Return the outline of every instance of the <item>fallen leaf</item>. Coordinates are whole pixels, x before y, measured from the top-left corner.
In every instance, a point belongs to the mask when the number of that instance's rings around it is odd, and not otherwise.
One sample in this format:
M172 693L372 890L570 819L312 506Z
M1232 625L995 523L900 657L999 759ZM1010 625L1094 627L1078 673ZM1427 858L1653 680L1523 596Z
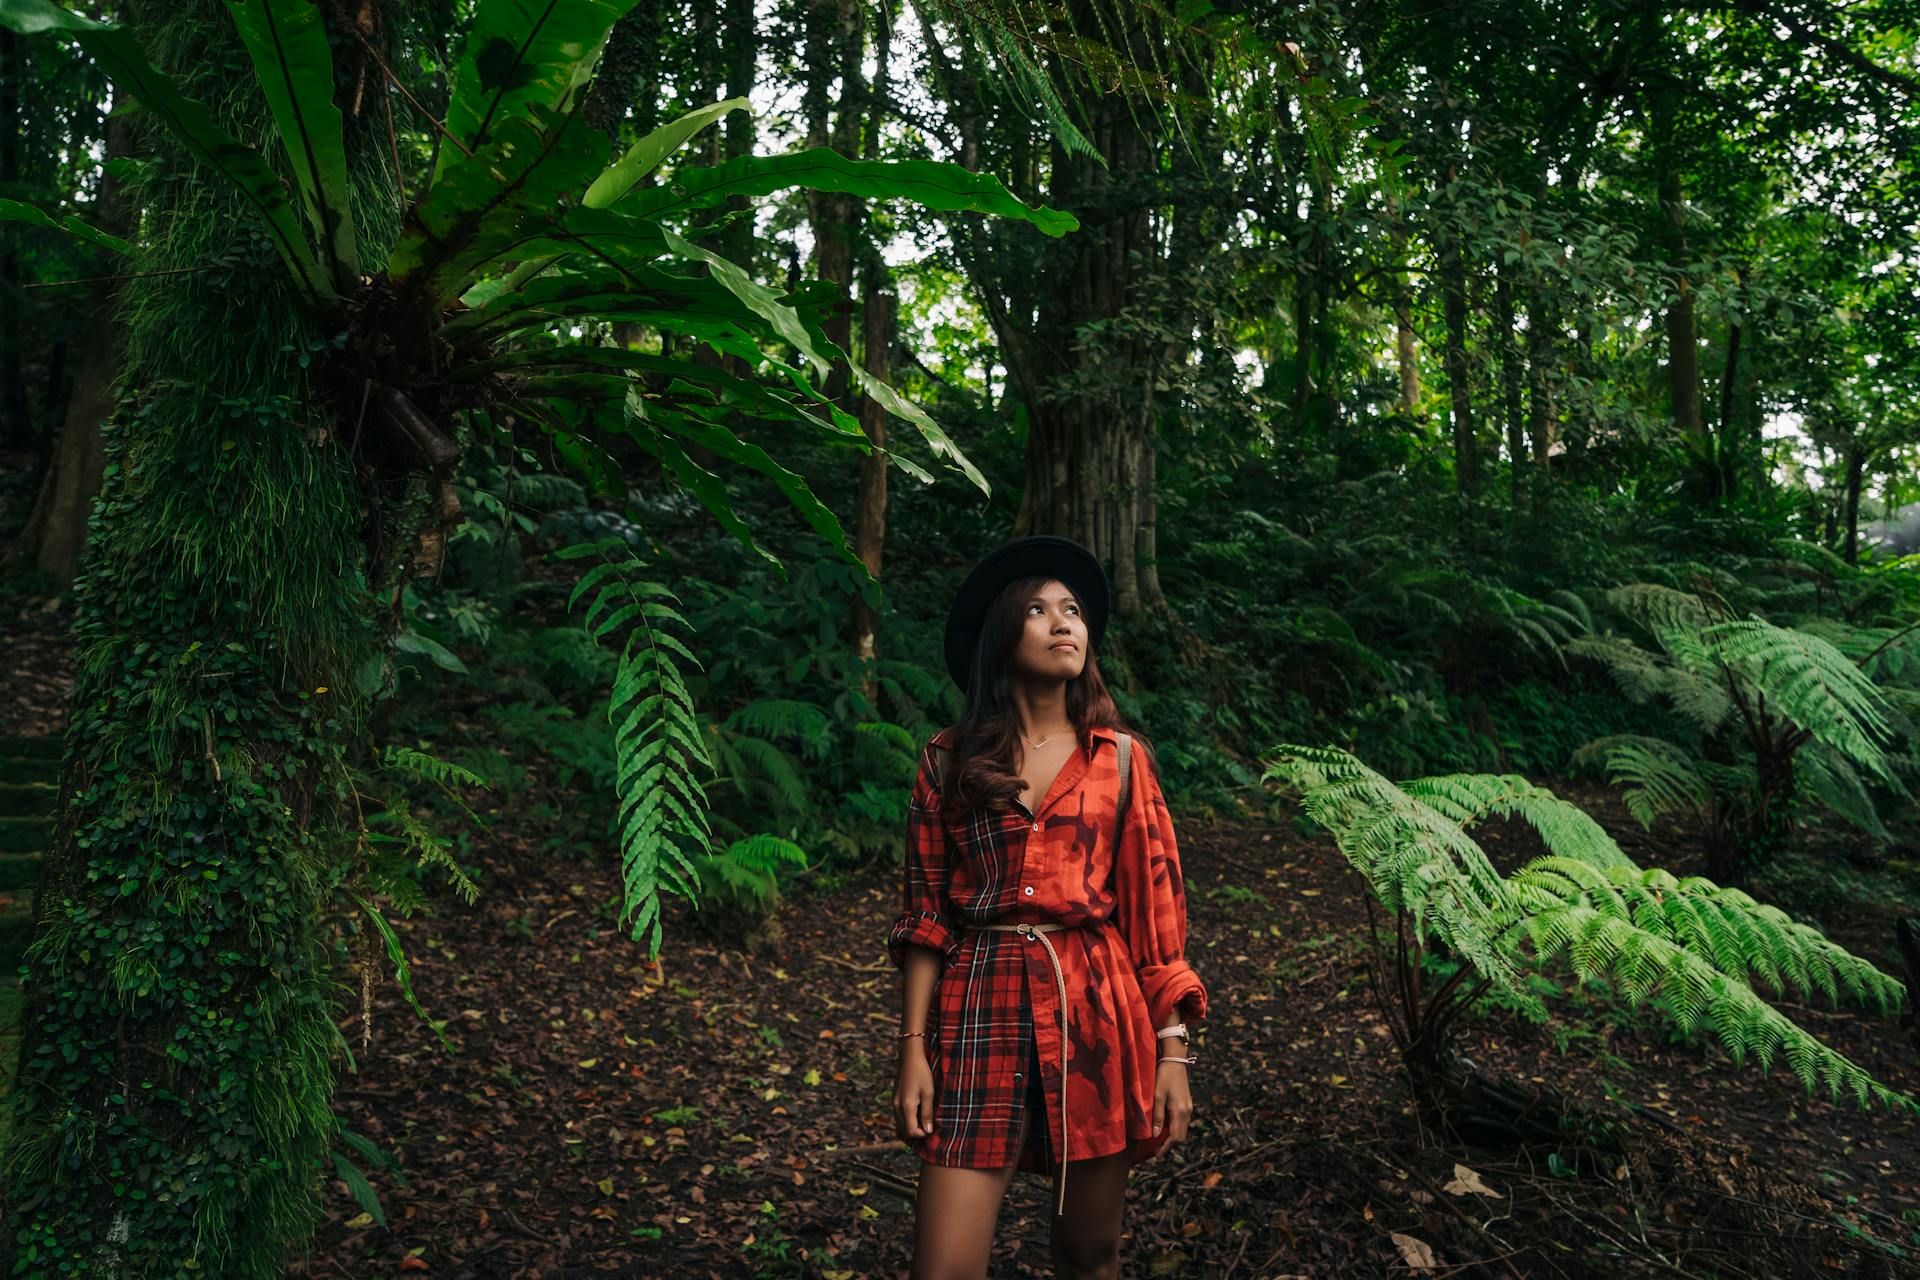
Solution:
M1461 1195L1471 1193L1494 1198L1504 1198L1503 1193L1497 1192L1484 1183L1476 1172L1463 1164L1456 1163L1454 1167L1455 1177L1442 1187L1448 1194Z
M1437 1265L1434 1253L1426 1243L1414 1237L1394 1231L1390 1237L1400 1250L1403 1260L1415 1272L1424 1272L1433 1270Z

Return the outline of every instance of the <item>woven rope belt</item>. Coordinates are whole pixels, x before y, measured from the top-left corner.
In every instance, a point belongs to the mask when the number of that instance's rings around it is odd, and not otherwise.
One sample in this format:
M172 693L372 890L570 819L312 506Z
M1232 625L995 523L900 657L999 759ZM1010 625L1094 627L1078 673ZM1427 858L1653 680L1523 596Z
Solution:
M976 925L972 927L983 930L1016 932L1029 940L1038 939L1046 949L1054 971L1059 998L1061 1067L1059 1089L1061 1102L1062 1140L1059 1158L1057 1216L1063 1216L1068 1142L1068 1122L1066 1101L1067 1085L1067 1047L1068 1043L1066 997L1063 972L1053 945L1044 935L1048 932L1074 927L1055 921L1033 923Z

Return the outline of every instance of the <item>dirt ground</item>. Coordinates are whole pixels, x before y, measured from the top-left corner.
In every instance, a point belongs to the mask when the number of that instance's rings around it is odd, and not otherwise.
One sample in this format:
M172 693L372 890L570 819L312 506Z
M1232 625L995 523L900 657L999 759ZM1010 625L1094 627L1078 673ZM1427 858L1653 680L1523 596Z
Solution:
M403 1151L407 1190L381 1185L393 1230L349 1223L357 1210L339 1186L303 1277L368 1276L412 1265L455 1276L905 1276L916 1160L893 1136L888 1106L899 983L880 946L895 900L885 884L788 907L781 944L758 959L693 937L676 917L658 969L605 918L616 884L607 869L545 861L504 841L487 853L492 884L480 903L406 925L418 993L458 1048L447 1058L389 989L376 1004L376 1045L340 1095L352 1126ZM1659 1118L1637 1121L1657 1184L1552 1173L1546 1151L1477 1151L1424 1132L1407 1101L1388 1030L1368 991L1359 881L1330 846L1257 825L1188 825L1179 831L1189 888L1191 953L1213 1000L1192 1079L1196 1120L1188 1142L1133 1171L1122 1274L1273 1277L1411 1274L1396 1233L1431 1248L1437 1275L1896 1275L1904 1264L1860 1235L1915 1246L1920 1125L1811 1100L1789 1075L1731 1068L1718 1049L1668 1045L1660 1034L1616 1034L1560 1052L1549 1029L1499 1019L1465 1028L1461 1049L1480 1069L1509 1080L1555 1085L1603 1109L1611 1088ZM1892 1023L1786 1005L1787 1013L1896 1086L1920 1088L1912 1050ZM992 1275L1047 1275L1048 1184L1038 1175L1017 1175L1003 1212ZM1448 1192L1463 1163L1489 1192Z
M369 1047L349 974L342 1025L359 1063L341 1078L337 1107L349 1128L398 1155L398 1173L370 1169L388 1225L372 1221L335 1177L324 1185L325 1221L289 1276L325 1280L417 1273L449 1277L896 1277L908 1274L916 1158L893 1136L889 1105L900 997L881 942L897 906L897 866L877 863L860 887L789 901L755 950L713 942L672 902L659 965L614 924L615 861L559 860L505 826L476 840L484 893L474 907L442 893L430 910L398 922L419 998L453 1045L447 1053L387 979L376 989ZM1538 1028L1493 1011L1460 1028L1460 1051L1481 1073L1519 1085L1556 1089L1608 1115L1633 1106L1624 1152L1596 1162L1573 1149L1471 1147L1430 1130L1416 1114L1367 976L1368 925L1357 878L1330 843L1281 826L1182 820L1175 814L1189 894L1191 959L1210 987L1210 1018L1197 1033L1190 1140L1132 1172L1121 1273L1129 1277L1569 1276L1920 1276L1920 1123L1810 1097L1788 1071L1733 1067L1717 1047L1676 1044L1651 1020L1562 1019ZM1920 1093L1915 1044L1891 1020L1784 1003L1783 1011L1893 1086ZM58 643L17 629L0 647L8 684L0 732L28 733L59 720ZM992 1276L1048 1276L1049 1182L1017 1175L1000 1219ZM1604 789L1568 783L1554 788L1587 808L1644 864L1691 871L1685 832L1644 833ZM1865 903L1821 922L1839 939L1894 971L1887 911ZM1530 832L1508 824L1485 836L1496 861L1509 866L1535 848Z

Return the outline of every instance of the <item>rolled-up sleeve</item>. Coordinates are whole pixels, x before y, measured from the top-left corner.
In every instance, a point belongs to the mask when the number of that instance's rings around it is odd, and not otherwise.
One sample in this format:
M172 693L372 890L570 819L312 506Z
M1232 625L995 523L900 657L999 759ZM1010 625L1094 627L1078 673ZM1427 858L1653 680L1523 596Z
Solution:
M1177 1008L1186 1021L1204 1020L1207 1010L1207 994L1201 979L1186 960L1187 922L1184 884L1173 825L1157 776L1144 753L1135 747L1132 763L1133 778L1129 806L1115 858L1116 913L1155 1029L1169 1025Z
M947 893L951 847L942 814L931 749L924 746L907 814L902 910L887 934L886 948L893 965L904 970L907 946L918 945L938 952L944 961L951 961L959 940Z

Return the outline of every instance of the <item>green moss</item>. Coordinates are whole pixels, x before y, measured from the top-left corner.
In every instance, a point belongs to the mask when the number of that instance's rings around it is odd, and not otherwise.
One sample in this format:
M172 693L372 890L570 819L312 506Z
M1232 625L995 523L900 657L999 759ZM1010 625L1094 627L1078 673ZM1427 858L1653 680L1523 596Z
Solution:
M9 1098L11 1134L0 1169L15 1274L278 1278L289 1243L305 1238L318 1216L316 1194L335 1125L330 1101L345 1047L337 1030L328 917L347 865L345 753L363 734L368 708L352 674L389 644L389 604L367 585L383 579L364 538L369 516L391 527L399 497L366 493L300 358L329 336L295 298L283 266L237 195L156 131L157 161L140 194L156 237L131 267L123 298L126 400L105 427L106 466L76 593L75 672L66 747L69 842L47 851L45 931L28 954L17 1088ZM265 107L224 6L215 0L166 5L147 46L238 138L266 140ZM349 124L348 154L366 246L388 245L395 230L382 116Z

